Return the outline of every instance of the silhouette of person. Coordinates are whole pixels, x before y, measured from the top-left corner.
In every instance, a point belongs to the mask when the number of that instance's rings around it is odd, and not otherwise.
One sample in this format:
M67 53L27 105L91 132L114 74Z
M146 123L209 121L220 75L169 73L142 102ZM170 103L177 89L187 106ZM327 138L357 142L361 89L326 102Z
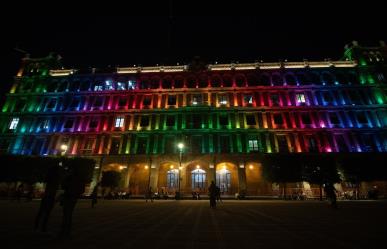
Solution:
M62 178L62 170L59 166L55 166L50 168L46 176L45 183L46 181L45 191L43 197L41 201L39 210L37 215L35 219L35 225L34 227L37 232L40 228L42 232L47 232L47 225L50 214L55 205L56 199L56 194L59 188Z
M94 207L97 203L98 194L99 184L98 182L93 189L92 193L91 194L91 205L93 209Z
M219 186L216 186L216 201L221 202L222 202L221 197L221 190Z
M333 208L337 208L337 205L336 190L332 183L326 183L324 187L324 190L326 193L327 198L329 199Z
M146 201L147 203L149 198L151 202L153 202L153 198L154 199L152 187L149 187L148 191L146 195Z
M64 190L63 197L63 210L62 225L60 235L64 237L69 236L71 231L72 225L72 217L75 206L82 193L84 192L85 184L81 178L78 172L73 170L65 179L62 185Z
M217 192L217 188L214 182L215 181L212 181L208 190L209 190L210 202L210 207L212 208L216 208L216 200Z
M24 191L24 185L22 182L17 188L15 195L15 199L18 201L20 201Z

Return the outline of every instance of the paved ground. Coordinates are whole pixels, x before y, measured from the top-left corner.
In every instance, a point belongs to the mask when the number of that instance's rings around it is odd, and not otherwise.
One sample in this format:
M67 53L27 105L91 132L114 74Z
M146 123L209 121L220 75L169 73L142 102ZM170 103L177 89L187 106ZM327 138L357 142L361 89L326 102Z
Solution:
M331 209L326 202L312 201L242 201L226 200L215 210L210 209L207 201L177 201L171 200L146 203L141 200L106 200L98 203L96 209L91 209L89 201L80 201L77 205L73 219L74 224L72 237L68 239L58 239L55 235L60 227L61 210L58 205L53 212L49 225L50 234L32 232L32 223L38 207L38 201L20 203L0 200L0 248L27 248L31 249L50 248L104 248L108 249L125 248L214 248L220 249L233 248L241 249L246 248L363 248L387 248L387 201L341 201L338 210Z

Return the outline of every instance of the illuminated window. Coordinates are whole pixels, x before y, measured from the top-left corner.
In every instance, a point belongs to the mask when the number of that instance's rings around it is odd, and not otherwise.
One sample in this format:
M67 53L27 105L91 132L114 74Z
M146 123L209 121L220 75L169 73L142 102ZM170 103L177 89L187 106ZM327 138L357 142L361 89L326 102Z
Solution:
M296 95L296 99L298 104L304 104L306 103L305 94L303 93L297 93Z
M98 118L92 118L89 124L89 128L92 128L93 129L97 127L98 125L98 120L99 122Z
M122 128L124 124L124 117L117 117L115 120L115 128Z
M309 113L305 112L303 113L301 113L301 117L303 125L304 124L309 124L307 125L311 124L311 119Z
M126 90L126 88L125 83L117 82L117 90Z
M67 119L64 125L64 126L65 129L69 129L73 127L74 123L74 119Z
M11 122L9 126L10 131L11 130L15 130L16 129L20 119L18 117L16 118L12 118Z
M105 90L114 90L113 82L110 80L106 80L105 83Z
M47 109L51 109L55 108L57 101L57 99L56 98L52 98L52 100L51 98L47 105Z
M282 114L274 114L274 123L278 125L283 124L283 121Z
M330 112L329 115L330 122L332 125L336 125L340 124L339 118L338 117L336 113L332 112Z
M192 96L192 105L201 105L202 103L202 95L200 94L196 94Z
M132 90L135 89L136 85L136 81L132 80L129 80L128 83L128 89Z
M222 105L227 105L228 101L228 96L225 94L221 94L223 95L219 95L218 100L219 104Z
M258 140L256 139L249 139L248 141L249 151L258 151L259 149L258 144Z
M251 94L247 94L245 95L244 96L244 103L249 104L253 104L253 96Z
M94 87L94 91L103 91L103 86L101 85L95 85Z
M273 106L278 106L280 103L279 99L279 95L277 94L272 94L270 95L270 99L271 101Z
M49 121L47 118L46 120L42 120L39 127L40 129L45 130L49 129Z
M176 169L172 169L168 171L167 172L167 187L170 188L177 188L178 186L178 170Z
M191 175L192 189L204 189L206 186L206 173L204 170L200 169L196 169L191 172Z

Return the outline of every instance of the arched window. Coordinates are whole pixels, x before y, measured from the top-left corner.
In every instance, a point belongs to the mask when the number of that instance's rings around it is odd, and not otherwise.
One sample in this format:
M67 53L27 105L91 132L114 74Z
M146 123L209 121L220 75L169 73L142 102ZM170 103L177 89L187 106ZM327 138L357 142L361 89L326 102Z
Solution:
M259 81L256 75L254 74L248 74L247 77L247 84L249 87L258 86L259 82Z
M223 78L223 87L232 87L233 82L232 81L232 77L229 75L224 75Z
M225 169L223 169L216 171L216 184L220 187L221 193L228 192L231 186L231 175L230 171L224 168Z
M206 75L202 75L199 77L199 81L198 84L199 88L204 88L208 87L208 77Z
M274 86L282 86L283 84L283 80L281 76L282 75L277 74L273 74L272 77L272 82Z
M212 77L211 80L211 87L221 87L221 77L217 75L216 75Z
M67 81L62 81L58 86L57 92L62 92L66 91L68 85Z
M176 169L172 169L168 171L167 172L167 188L174 189L178 187L178 170Z
M297 77L296 75L299 84L302 85L308 85L310 82L307 78L306 74L302 73L297 73Z
M260 76L259 85L266 86L270 86L271 84L270 78L269 75L265 74L263 74Z
M244 87L246 84L246 80L244 76L242 75L237 75L235 78L235 82L237 87Z
M78 90L79 88L80 82L79 80L75 80L75 81L70 82L69 86L69 90L70 92L74 92Z
M314 73L310 73L309 76L309 77L311 84L318 85L319 85L321 81L320 79L320 75L318 73L312 72Z
M183 88L184 86L184 79L181 77L176 77L174 81L174 88Z
M343 73L337 73L336 75L336 79L339 84L344 84L342 85L348 84L348 81L346 77Z
M80 91L88 91L90 86L90 82L88 81L82 81L80 85Z
M286 74L285 78L287 85L289 85L293 86L297 85L297 81L295 76L292 74Z
M59 82L55 80L53 81L48 81L47 84L46 88L47 92L54 92L57 88L59 83L57 83Z
M325 83L327 85L334 85L335 81L335 80L334 76L330 73L325 72L325 73L322 74L322 78L323 84Z
M165 89L171 89L172 87L172 78L168 77L167 77L163 79L162 82L162 88Z
M160 86L160 78L158 77L154 77L151 79L151 83L150 88L153 89L158 89Z
M196 169L191 172L192 180L192 189L202 189L206 188L206 173L204 170L200 169Z
M351 72L353 73L349 73L347 76L348 80L349 83L354 84L359 84L359 80L355 72Z
M196 78L192 77L189 77L187 80L187 88L196 88L197 85Z
M139 89L149 89L150 87L150 80L147 78L141 78L140 80Z

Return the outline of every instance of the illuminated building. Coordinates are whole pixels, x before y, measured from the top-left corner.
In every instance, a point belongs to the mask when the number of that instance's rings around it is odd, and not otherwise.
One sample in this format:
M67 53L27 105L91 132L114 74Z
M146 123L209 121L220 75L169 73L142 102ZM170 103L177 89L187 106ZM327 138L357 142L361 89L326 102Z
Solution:
M387 152L386 76L386 48L383 42L379 47L361 47L354 41L351 46L347 46L343 60L338 60L263 63L211 64L204 67L194 64L177 66L133 67L82 70L72 69L58 69L53 58L33 59L25 58L2 108L1 121L0 149L2 153L37 155L56 155L61 153L61 145L67 145L65 155L78 155L94 158L100 165L102 170L114 169L121 170L124 176L124 186L130 188L133 193L144 193L148 184L171 193L177 190L180 176L182 193L190 194L194 190L205 191L211 180L215 180L226 194L244 191L252 195L271 195L276 191L272 184L263 180L261 164L257 157L258 153L339 152ZM177 148L179 143L185 144L182 148Z

